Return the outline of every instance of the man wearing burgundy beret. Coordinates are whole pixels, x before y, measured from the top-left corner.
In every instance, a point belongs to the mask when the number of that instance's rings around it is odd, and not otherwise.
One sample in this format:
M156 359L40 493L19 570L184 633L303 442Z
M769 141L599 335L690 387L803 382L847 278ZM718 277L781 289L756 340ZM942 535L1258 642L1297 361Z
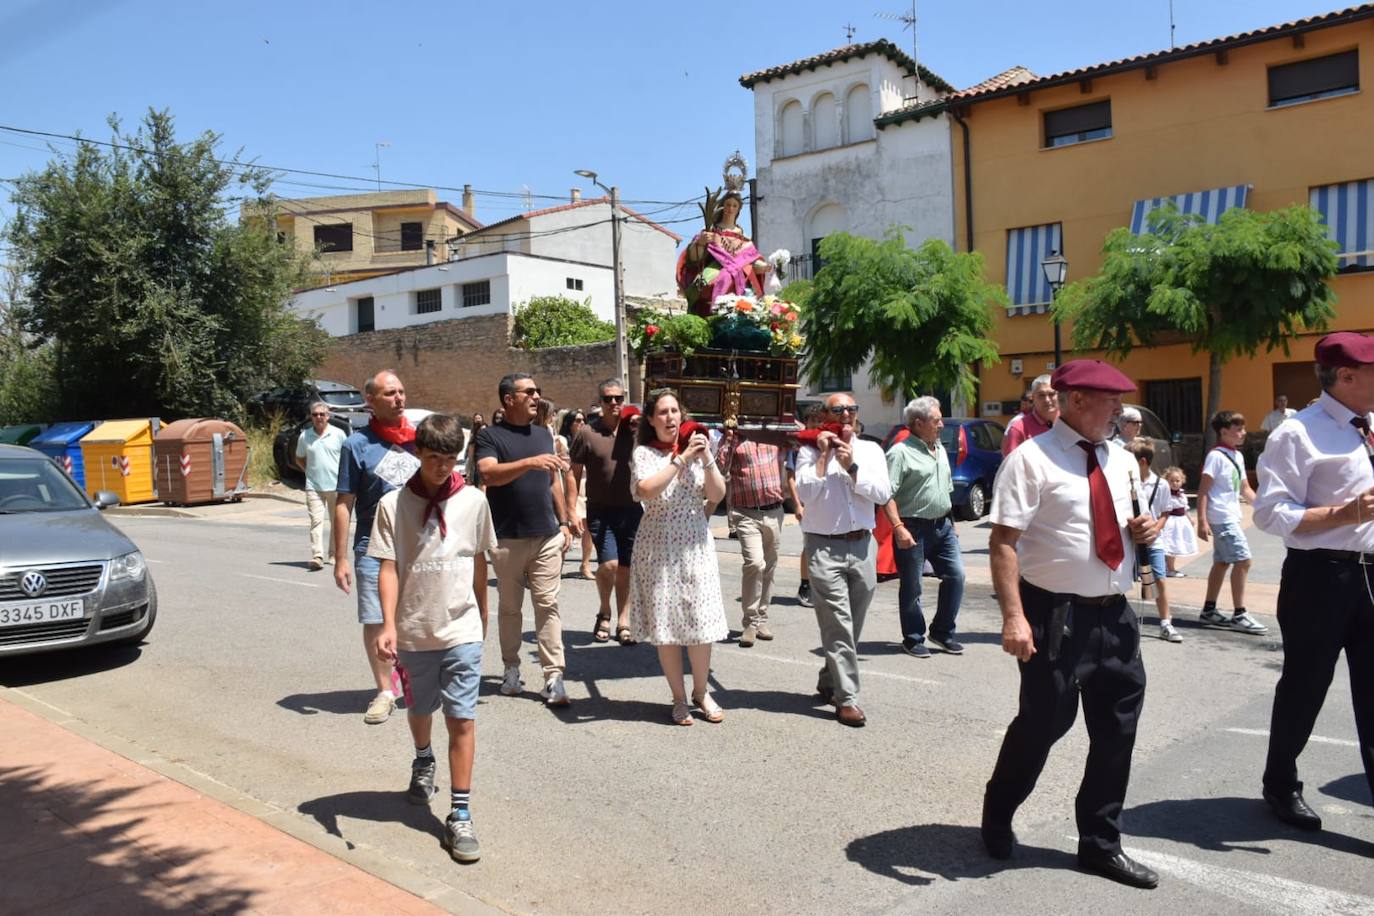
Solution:
M1130 886L1153 888L1159 876L1122 852L1120 824L1137 725L1146 684L1138 619L1124 596L1133 583L1129 548L1153 541L1159 526L1148 514L1132 517L1131 478L1137 464L1126 451L1106 442L1113 421L1122 411L1122 395L1136 386L1115 367L1097 360L1073 360L1057 368L1051 385L1059 395L1060 416L1056 425L1017 448L1004 461L994 490L990 555L993 580L1003 616L1003 650L1018 659L1021 685L1019 711L1009 726L984 799L981 830L988 854L1003 860L1013 853L1012 817L1034 788L1052 745L1074 725L1081 696L1090 747L1076 803L1080 866Z
M1374 443L1370 433L1374 410L1374 338L1352 332L1338 332L1324 336L1315 348L1316 374L1323 390L1319 399L1274 429L1258 462L1259 491L1253 516L1257 527L1283 538L1287 549L1276 608L1284 647L1282 674L1275 690L1267 759L1263 777L1263 797L1278 818L1301 829L1319 830L1322 819L1304 800L1296 766L1322 706L1341 651L1345 651L1362 762L1372 793L1374 789L1374 574L1374 466Z

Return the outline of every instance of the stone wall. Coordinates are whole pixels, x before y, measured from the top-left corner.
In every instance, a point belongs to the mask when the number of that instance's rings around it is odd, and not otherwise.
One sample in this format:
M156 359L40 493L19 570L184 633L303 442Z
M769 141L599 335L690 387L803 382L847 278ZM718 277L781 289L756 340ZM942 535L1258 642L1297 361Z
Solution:
M598 382L615 374L614 342L528 351L510 346L511 317L506 315L446 320L418 326L377 331L332 338L330 351L314 377L358 385L381 369L394 369L406 387L408 406L469 415L480 410L489 420L498 403L497 386L501 377L511 371L526 371L559 407L591 407L596 400ZM637 373L632 373L631 396L638 392Z

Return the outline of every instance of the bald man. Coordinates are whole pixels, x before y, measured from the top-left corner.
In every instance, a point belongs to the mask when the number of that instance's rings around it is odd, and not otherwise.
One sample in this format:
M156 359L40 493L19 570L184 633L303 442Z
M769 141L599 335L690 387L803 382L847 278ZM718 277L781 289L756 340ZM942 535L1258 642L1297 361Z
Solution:
M396 697L391 685L391 663L380 660L370 649L382 629L383 620L377 579L381 561L366 555L378 502L385 493L403 486L420 466L415 453L415 430L403 414L406 402L404 385L392 370L382 370L363 384L363 395L373 414L368 426L353 432L344 442L340 458L333 529L335 546L335 582L347 594L356 587L358 618L363 627L362 640L378 694L369 702L363 721L368 724L382 724L395 708ZM350 519L356 513L357 523L351 552L347 543Z

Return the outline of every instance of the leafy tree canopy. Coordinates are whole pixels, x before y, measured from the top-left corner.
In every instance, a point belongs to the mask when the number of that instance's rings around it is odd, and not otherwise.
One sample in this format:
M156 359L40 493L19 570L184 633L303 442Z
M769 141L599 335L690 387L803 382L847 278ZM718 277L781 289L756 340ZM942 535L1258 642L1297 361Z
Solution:
M32 343L50 348L62 416L209 415L241 417L244 399L265 387L298 384L322 358L328 336L312 322L299 319L288 306L292 291L305 277L306 261L276 238L271 202L266 197L271 174L238 159L220 161L217 136L208 132L187 143L177 143L170 113L150 110L137 132L129 136L112 116L110 148L83 142L74 153L54 158L43 171L20 177L13 195L17 213L6 233L26 283L25 302L18 312ZM257 202L264 217L240 222L229 217L228 207L242 200Z
M988 337L993 325L990 306L1006 306L1005 291L984 279L981 254L954 252L945 241L930 239L914 250L907 247L900 230L894 228L882 242L838 232L821 242L819 255L825 262L812 281L795 281L781 294L800 306L805 342L802 354L805 375L814 382L823 376L852 373L871 360L870 382L905 398L921 391L945 389L972 400L975 390L974 363L999 360L996 344Z
M513 332L514 346L526 349L535 349L596 343L616 339L615 324L599 318L590 306L590 299L580 302L561 296L542 296L533 298L516 307Z

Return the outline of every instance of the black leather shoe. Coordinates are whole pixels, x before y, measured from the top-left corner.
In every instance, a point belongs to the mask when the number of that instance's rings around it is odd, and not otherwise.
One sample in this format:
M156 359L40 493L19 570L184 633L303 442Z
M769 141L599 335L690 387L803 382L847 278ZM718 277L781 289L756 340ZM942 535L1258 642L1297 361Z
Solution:
M994 859L1005 860L1011 857L1015 844L1015 835L1011 828L1010 823L1002 823L999 819L989 816L987 803L985 798L980 829L983 842L988 853Z
M1146 889L1156 888L1158 881L1158 874L1147 867L1133 860L1123 852L1117 852L1113 856L1098 852L1088 853L1080 850L1078 856L1079 865L1085 869L1126 885Z
M1289 824L1303 830L1316 831L1321 829L1321 818L1305 801L1299 788L1285 793L1265 791L1263 797L1276 817Z

